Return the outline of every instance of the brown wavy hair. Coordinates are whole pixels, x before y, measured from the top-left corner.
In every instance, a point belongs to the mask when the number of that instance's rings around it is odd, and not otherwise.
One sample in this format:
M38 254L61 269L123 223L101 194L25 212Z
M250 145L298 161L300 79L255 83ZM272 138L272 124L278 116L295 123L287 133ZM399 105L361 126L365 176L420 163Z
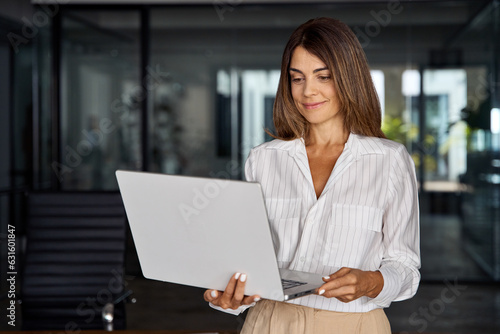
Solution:
M371 76L365 54L357 38L347 25L337 19L323 17L310 20L298 27L292 34L288 41L283 54L281 66L281 73L278 88L273 110L273 120L276 133L271 135L276 139L289 140L307 136L309 129L309 123L300 113L296 107L291 92L291 81L289 70L292 54L297 47L301 46L324 62L332 74L334 85L338 96L340 112L344 119L345 130L361 135L386 138L381 129L381 110L378 98Z

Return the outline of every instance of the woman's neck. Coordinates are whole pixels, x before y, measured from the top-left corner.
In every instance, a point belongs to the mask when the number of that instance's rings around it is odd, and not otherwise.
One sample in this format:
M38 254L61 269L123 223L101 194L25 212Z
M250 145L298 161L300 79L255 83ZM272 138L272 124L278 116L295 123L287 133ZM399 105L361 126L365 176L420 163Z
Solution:
M309 131L306 141L306 146L313 146L324 147L342 145L346 143L349 136L349 132L344 128L343 124L336 126L329 126L311 125Z

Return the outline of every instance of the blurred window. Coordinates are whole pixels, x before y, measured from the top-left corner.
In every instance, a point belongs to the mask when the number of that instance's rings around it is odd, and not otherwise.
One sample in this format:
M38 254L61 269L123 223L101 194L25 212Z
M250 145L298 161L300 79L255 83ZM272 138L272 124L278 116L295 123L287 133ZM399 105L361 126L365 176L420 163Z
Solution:
M143 83L140 79L139 55L140 47L139 38L140 16L138 11L129 11L73 10L64 12L62 24L61 89L61 161L51 163L63 190L106 190L117 189L115 170L120 168L134 170L141 170L141 100L145 98L147 82Z

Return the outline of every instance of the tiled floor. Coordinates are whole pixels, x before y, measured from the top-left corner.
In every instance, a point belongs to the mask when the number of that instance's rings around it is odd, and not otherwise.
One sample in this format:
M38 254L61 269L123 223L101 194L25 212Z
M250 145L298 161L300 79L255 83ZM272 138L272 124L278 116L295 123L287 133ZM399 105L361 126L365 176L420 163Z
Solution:
M465 250L459 217L450 215L422 215L420 224L421 230L421 255L422 267L420 271L424 281L441 281L446 278L451 279L458 277L464 281L486 281L490 280L489 276L476 264Z

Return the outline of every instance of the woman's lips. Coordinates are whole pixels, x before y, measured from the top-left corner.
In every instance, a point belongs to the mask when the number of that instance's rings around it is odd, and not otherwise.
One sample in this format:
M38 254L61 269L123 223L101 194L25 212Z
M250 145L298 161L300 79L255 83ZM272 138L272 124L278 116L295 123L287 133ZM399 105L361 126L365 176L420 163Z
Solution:
M326 102L319 102L317 103L303 103L303 106L307 109L315 109L320 107Z

